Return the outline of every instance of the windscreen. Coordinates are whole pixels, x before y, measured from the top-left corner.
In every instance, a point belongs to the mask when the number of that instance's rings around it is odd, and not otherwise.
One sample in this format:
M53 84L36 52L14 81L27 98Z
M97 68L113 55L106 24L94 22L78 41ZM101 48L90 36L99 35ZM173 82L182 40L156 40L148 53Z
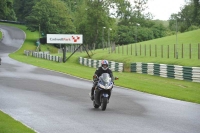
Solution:
M109 74L108 73L104 73L100 76L101 78L104 83L104 84L109 83L111 79Z

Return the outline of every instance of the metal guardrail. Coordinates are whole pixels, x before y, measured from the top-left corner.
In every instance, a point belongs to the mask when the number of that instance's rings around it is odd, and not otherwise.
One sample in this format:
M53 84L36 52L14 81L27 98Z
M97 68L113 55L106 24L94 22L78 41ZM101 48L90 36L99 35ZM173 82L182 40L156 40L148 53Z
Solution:
M8 20L4 20L0 19L0 22L9 23L16 24L20 24L24 25L26 23L24 22L14 21Z
M172 78L180 80L188 80L194 82L199 82L200 84L200 67L189 67L174 65L161 64L151 63L146 63L136 62L131 64L131 72L142 73L146 74L155 75L168 78Z

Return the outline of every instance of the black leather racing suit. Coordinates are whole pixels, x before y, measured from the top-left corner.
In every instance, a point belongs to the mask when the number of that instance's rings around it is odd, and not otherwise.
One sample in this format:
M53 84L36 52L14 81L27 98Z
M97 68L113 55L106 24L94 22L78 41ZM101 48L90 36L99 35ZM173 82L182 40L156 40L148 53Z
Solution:
M99 78L102 74L103 73L108 73L110 76L113 82L114 77L113 79L113 74L111 70L108 68L107 70L103 70L102 66L101 68L100 66L95 72L95 73ZM91 96L95 95L94 94L94 91L95 87L97 84L97 80L93 79L94 83L92 88L91 91Z

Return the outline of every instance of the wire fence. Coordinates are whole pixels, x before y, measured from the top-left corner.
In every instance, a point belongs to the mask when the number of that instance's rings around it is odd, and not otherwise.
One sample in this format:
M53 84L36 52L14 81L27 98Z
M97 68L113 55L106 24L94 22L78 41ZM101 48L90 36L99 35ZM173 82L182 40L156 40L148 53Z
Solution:
M199 59L200 61L200 43L198 44L182 44L177 46L176 44L168 45L160 45L154 44L156 45L150 44L136 44L124 45L120 45L113 43L109 46L111 47L106 47L102 49L109 51L108 52L109 54L116 53L114 54L129 55L147 57L158 57L163 58L186 59ZM68 45L67 48L67 52L72 52L80 45ZM80 47L80 49L78 49L78 52L85 52L85 48L87 49L90 50L95 50L95 48L88 47L90 46L88 45L84 45L84 47L86 48ZM62 52L62 50L59 51Z
M192 59L200 59L200 43L198 44L183 44L179 45L179 48L176 44L172 45L162 45L142 44L121 45L112 44L108 49L108 53L113 53L125 55L144 56L154 57L169 58L174 58L179 59L177 58Z

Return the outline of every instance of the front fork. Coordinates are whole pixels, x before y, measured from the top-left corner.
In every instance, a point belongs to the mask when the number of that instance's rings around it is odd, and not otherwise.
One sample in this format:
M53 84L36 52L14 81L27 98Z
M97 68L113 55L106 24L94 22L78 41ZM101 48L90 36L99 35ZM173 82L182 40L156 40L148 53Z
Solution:
M106 93L103 92L100 98L101 104L102 102L102 98L107 98L107 103L109 103L109 100L110 96Z
M106 90L106 91L99 88L95 87L94 95L94 99L97 104L100 105L101 105L102 99L103 97L107 98L107 103L109 103L109 101L111 94L111 89L110 91Z

